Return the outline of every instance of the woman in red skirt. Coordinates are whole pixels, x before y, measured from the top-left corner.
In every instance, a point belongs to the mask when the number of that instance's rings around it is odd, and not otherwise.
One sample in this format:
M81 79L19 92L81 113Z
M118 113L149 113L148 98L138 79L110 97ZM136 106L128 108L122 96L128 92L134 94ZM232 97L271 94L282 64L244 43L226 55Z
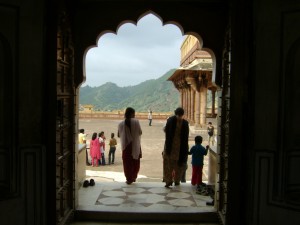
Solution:
M136 181L140 167L140 158L142 157L141 148L141 138L142 132L139 121L135 117L135 111L132 107L128 107L125 112L125 120L120 123L118 127L118 137L120 137L121 146L122 150L122 156L124 172L126 179L126 183L129 184Z

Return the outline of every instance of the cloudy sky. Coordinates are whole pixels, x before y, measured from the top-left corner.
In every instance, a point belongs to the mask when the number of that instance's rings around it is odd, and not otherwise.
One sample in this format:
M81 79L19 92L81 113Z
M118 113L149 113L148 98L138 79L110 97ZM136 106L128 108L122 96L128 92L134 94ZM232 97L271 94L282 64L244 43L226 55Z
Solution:
M146 80L159 78L170 69L179 67L180 61L180 47L184 38L179 28L174 25L167 25L163 26L161 21L153 15L149 14L138 21L137 25L129 23L124 24L118 29L117 34L107 33L101 36L98 41L98 46L89 50L86 56L86 81L82 86L88 85L93 87L102 85L107 82L112 82L121 87L139 84Z

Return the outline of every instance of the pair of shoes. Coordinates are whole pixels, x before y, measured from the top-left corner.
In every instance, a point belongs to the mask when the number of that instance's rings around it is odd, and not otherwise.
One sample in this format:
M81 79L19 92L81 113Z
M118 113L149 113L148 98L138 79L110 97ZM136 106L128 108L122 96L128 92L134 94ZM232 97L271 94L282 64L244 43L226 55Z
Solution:
M94 186L95 184L95 183L94 179L90 179L90 181L86 180L84 181L83 186L85 188L89 186Z
M175 182L175 186L179 186L180 184L180 182Z
M198 191L200 188L200 190L205 189L206 189L206 184L204 183L202 183L198 185L197 186Z
M198 192L198 194L199 194L207 190L206 187L199 185L197 188L196 192Z
M205 196L209 196L209 192L206 190L197 190L196 193L197 194Z
M130 185L131 184L134 182L130 181L126 181L126 184Z
M87 180L86 179L83 183L83 187L85 188L89 186L89 181Z
M214 206L214 200L211 202L206 202L206 205L210 206Z
M90 179L89 185L92 186L96 185L95 184L95 183L94 179Z
M171 188L169 187L172 186L172 182L167 182L169 183L166 183L165 187L167 188Z

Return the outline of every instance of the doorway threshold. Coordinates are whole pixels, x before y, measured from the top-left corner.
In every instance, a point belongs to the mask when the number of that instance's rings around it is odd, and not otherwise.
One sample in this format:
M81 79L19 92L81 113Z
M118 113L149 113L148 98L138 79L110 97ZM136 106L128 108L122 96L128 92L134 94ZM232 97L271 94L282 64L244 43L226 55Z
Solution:
M212 198L209 196L200 195L196 193L196 188L190 184L190 182L180 184L169 189L164 187L164 183L160 182L138 182L128 185L124 182L96 182L95 186L90 186L86 188L81 187L78 192L78 206L75 212L75 216L77 220L97 220L115 222L125 221L128 222L164 222L168 221L177 222L217 222L218 218L214 206L207 206L206 202L212 202Z

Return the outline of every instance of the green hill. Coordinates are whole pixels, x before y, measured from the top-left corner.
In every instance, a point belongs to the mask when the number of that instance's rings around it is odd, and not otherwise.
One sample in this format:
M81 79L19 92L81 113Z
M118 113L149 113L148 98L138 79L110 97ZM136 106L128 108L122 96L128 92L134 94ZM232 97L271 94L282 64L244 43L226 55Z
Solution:
M95 106L95 110L105 111L122 110L129 106L134 108L138 112L147 112L150 107L154 112L173 112L175 108L179 106L179 93L171 81L166 80L174 73L175 69L172 69L158 79L153 79L145 81L137 85L133 86L123 87L119 87L115 84L110 82L104 84L98 87L93 87L87 86L80 88L79 100L79 104L83 105L86 104L91 104Z

